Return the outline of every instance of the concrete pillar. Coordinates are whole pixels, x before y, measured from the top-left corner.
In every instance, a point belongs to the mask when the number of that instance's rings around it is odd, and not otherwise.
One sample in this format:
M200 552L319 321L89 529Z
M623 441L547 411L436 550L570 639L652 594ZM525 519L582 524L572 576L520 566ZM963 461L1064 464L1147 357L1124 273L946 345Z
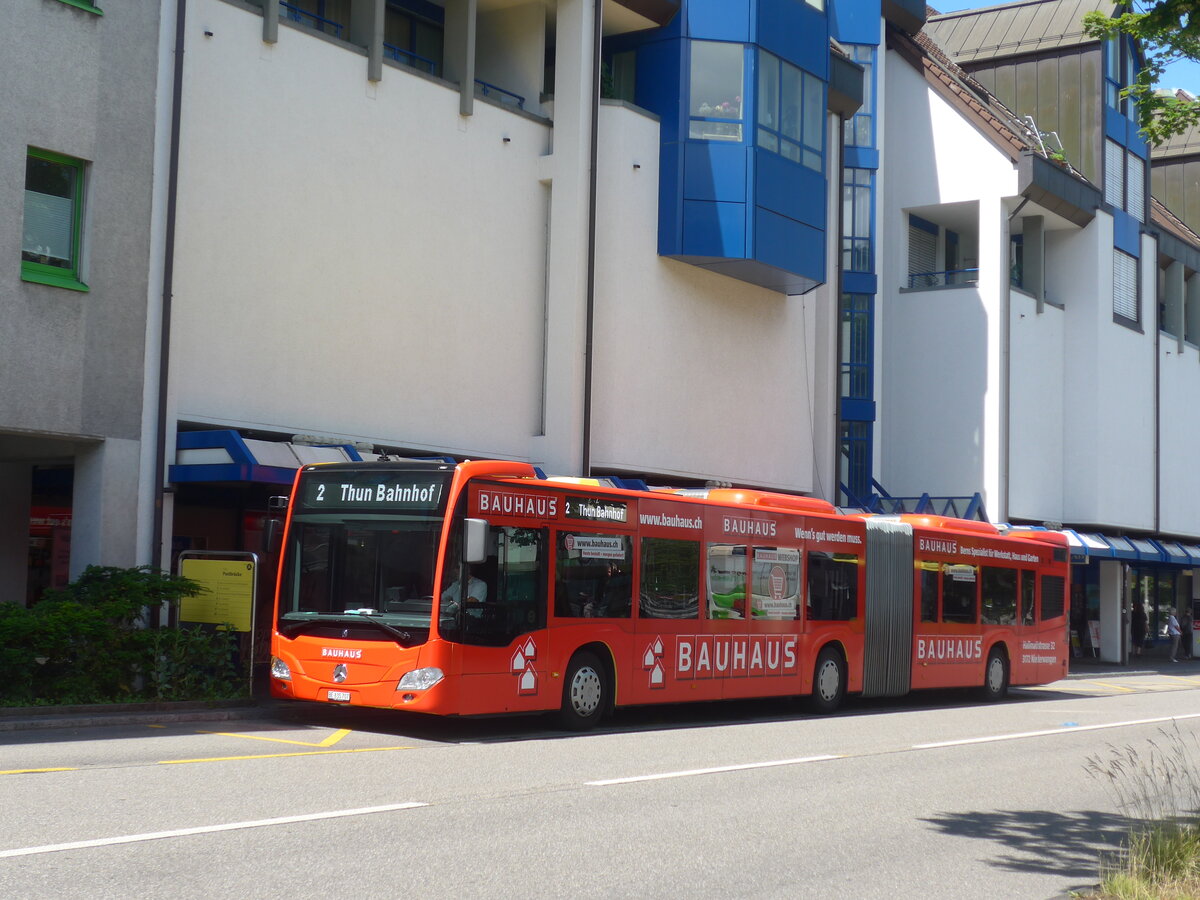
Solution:
M29 552L30 511L32 487L32 468L29 464L17 463L2 463L0 467L0 602L12 602L24 607L26 598Z
M460 84L460 116L471 116L473 112L475 69L475 52L477 21L477 0L448 0L445 7L444 32L443 77Z
M82 448L76 454L74 485L70 576L73 581L88 565L133 566L139 564L137 535L140 459L140 441L111 439Z
M1008 216L999 196L995 195L979 200L978 262L978 291L988 318L986 358L978 362L985 370L984 383L999 389L988 390L983 398L983 418L981 455L984 502L993 521L1007 521L1007 457L1008 453L1007 408L1009 391L1007 364L1009 324L1007 320L1009 313L1008 292L1009 276L1008 257L1009 249Z
M555 472L579 472L582 466L586 345L587 267L588 257L591 118L593 102L593 19L596 0L561 0L557 3L553 146L551 156L542 160L541 180L551 185L549 246L547 257L547 291L544 436L534 441L533 456Z
M384 20L384 0L352 0L349 33L351 42L368 49L368 80L374 82L381 81Z
M1164 273L1162 302L1164 309L1164 318L1160 328L1177 339L1177 352L1182 353L1183 349L1185 329L1185 287L1184 268L1183 263L1177 260L1170 263Z
M1025 216L1022 221L1023 273L1023 289L1039 301L1038 309L1041 310L1041 304L1045 297L1045 268L1044 264L1045 254L1045 239L1044 216Z
M1126 616L1125 564L1115 560L1100 561L1100 656L1103 661L1120 664L1126 662L1124 633Z

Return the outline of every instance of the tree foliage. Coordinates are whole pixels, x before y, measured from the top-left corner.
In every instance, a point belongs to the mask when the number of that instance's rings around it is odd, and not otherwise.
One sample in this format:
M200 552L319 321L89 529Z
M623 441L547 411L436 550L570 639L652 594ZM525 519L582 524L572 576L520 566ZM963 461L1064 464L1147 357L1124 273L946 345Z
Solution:
M1127 36L1137 41L1144 55L1144 63L1134 81L1121 93L1136 103L1139 125L1143 135L1153 146L1200 123L1200 101L1177 98L1173 93L1156 91L1155 85L1162 77L1167 66L1176 61L1185 59L1200 60L1200 14L1200 0L1158 0L1134 4L1134 9L1111 18L1100 12L1090 12L1084 18L1084 28L1090 36L1105 39Z

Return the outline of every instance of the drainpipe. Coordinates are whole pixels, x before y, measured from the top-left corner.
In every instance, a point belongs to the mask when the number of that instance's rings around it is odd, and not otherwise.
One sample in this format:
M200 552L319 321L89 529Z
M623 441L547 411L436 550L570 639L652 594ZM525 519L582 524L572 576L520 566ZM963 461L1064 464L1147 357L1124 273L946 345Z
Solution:
M171 123L164 250L164 261L161 309L157 425L154 471L155 493L151 551L152 564L165 571L163 545L165 488L169 359L173 286L173 265L178 185L178 170L185 29L187 0L177 0Z
M586 307L582 452L581 475L588 477L591 473L591 437L595 279L597 218L596 211L598 147L598 112L600 103L603 0L594 0L593 35L593 81L591 94L593 103L590 120L588 242L586 284Z
M1008 522L1010 503L1011 398L1011 271L1008 263L1010 250L1012 223L1029 201L1029 197L1024 197L1007 218L1005 231L1002 236L1003 244L1001 256L1002 308L1001 312L1002 344L1002 390L1001 419L1002 439L1000 443L1000 464L1002 519ZM1042 307L1039 300L1039 312Z

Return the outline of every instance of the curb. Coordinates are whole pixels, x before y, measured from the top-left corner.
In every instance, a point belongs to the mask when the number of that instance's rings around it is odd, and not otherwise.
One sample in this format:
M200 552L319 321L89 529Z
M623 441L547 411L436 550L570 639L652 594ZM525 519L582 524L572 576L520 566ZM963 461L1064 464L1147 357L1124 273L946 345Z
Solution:
M140 704L110 704L90 706L7 708L0 709L0 733L31 730L148 724L163 724L193 721L225 721L249 718L274 710L274 701L247 699L230 701L202 701L160 702Z

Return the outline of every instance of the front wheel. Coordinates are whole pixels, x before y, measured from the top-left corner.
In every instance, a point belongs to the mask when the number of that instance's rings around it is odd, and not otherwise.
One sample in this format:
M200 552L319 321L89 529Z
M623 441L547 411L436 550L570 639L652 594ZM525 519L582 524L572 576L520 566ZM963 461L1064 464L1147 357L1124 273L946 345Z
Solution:
M1008 662L1004 653L998 649L993 649L989 654L985 670L985 678L983 688L983 695L986 701L997 701L1002 699L1007 695L1009 680Z
M582 731L597 727L605 712L608 699L606 671L596 656L589 652L582 652L575 655L567 669L559 718L562 725L571 730Z
M846 687L845 670L840 654L834 649L827 647L820 652L814 671L813 688L809 704L816 713L831 713L838 709L844 696Z

